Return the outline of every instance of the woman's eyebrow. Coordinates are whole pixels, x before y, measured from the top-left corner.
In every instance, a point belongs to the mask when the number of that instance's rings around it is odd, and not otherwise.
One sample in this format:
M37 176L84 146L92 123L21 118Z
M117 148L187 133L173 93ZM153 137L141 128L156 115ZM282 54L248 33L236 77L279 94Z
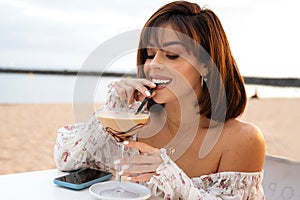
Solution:
M182 42L178 41L168 41L170 42L165 42L163 43L163 47L164 47L175 45L179 45L183 46Z
M177 41L170 41L168 42L164 42L162 45L162 47L165 47L174 45L178 45L185 46L181 43L183 42ZM157 45L152 44L154 43L150 43L146 46L149 46L146 48L150 48L157 47Z

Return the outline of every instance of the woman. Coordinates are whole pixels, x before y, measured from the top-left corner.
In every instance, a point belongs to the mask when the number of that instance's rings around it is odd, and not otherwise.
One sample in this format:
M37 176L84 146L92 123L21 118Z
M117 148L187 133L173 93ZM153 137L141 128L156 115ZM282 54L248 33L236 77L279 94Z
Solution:
M137 58L138 70L138 79L123 79L111 85L108 101L105 106L110 109L126 109L128 105L136 105L135 100L141 101L146 97L152 96L147 106L151 113L151 121L139 134L138 141L125 141L124 144L133 151L138 149L140 154L133 154L120 160L116 160L116 144L110 136L103 131L101 125L94 116L86 123L66 127L59 130L55 151L55 156L58 167L63 170L69 170L92 165L100 168L118 166L123 166L123 170L120 174L128 176L127 181L144 182L152 191L153 195L161 196L167 199L264 199L262 187L262 171L265 153L264 142L260 130L253 125L237 119L243 112L246 105L246 95L243 80L238 70L237 65L232 56L226 36L218 17L209 9L201 9L197 4L181 1L167 4L154 13L146 23L141 34ZM150 95L149 88L155 88L154 92Z

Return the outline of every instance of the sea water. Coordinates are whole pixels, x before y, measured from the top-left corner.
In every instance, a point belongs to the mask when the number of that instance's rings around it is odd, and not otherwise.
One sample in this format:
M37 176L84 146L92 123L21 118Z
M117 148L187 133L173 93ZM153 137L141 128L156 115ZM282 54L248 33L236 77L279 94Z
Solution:
M74 97L76 81L78 81L78 77L74 76L56 75L20 74L1 73L0 76L0 103L74 103ZM286 98L300 97L300 88L286 87L277 87L257 85L246 85L247 94L249 98L257 92L258 97L265 98L287 97ZM106 94L108 90L108 84L121 78L86 76L85 78L97 83L93 92L93 99L90 99L90 102L104 102L106 98Z
M74 102L74 97L76 81L78 81L78 77L74 76L50 75L22 74L18 74L2 73L0 76L0 103L70 103ZM88 100L91 102L101 102L105 101L107 92L108 90L107 85L112 82L119 78L103 77L100 78L95 76L86 77L90 80L97 83L95 91L93 91L93 98Z

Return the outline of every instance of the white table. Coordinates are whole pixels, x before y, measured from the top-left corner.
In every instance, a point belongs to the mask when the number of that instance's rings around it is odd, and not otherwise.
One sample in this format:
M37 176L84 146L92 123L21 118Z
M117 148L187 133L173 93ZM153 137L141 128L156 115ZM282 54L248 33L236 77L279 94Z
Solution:
M54 178L66 174L56 169L50 169L52 170L47 170L31 172L13 174L5 175L0 175L0 188L1 200L16 200L18 199L43 200L95 200L97 199L90 195L88 188L78 191L72 190L57 186L53 182ZM152 200L157 198L151 198Z
M21 173L5 175L0 175L0 183L1 199L6 200L27 199L36 200L34 199L52 200L59 199L66 200L71 199L78 200L88 199L95 200L89 193L88 189L78 191L67 189L57 186L53 183L53 179L64 174L66 174L56 169L48 170L32 172Z
M77 191L56 186L53 182L54 178L66 174L56 169L48 170L32 172L4 175L0 175L0 200L16 200L18 199L43 200L97 200L91 196L88 189ZM300 200L300 186L299 182L300 178L300 162L291 162L291 161L273 156L267 155L264 168L264 180L263 185L266 199L283 199ZM161 198L151 197L150 200L157 200Z

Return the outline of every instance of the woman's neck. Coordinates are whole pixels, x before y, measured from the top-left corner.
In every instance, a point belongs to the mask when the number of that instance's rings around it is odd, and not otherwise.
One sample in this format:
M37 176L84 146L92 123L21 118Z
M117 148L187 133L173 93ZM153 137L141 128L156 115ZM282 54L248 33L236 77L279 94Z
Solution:
M173 101L175 102L165 103L166 121L167 122L169 127L173 127L178 129L181 125L181 127L186 127L192 124L195 125L195 123L199 125L199 128L205 128L203 129L212 128L218 126L220 123L216 121L209 119L205 116L201 116L199 112L199 107L197 103L187 102L183 102Z
M181 126L186 126L198 120L200 120L200 116L198 106L191 102L184 102L174 101L165 104L165 111L167 116L166 121L170 126L179 128Z

